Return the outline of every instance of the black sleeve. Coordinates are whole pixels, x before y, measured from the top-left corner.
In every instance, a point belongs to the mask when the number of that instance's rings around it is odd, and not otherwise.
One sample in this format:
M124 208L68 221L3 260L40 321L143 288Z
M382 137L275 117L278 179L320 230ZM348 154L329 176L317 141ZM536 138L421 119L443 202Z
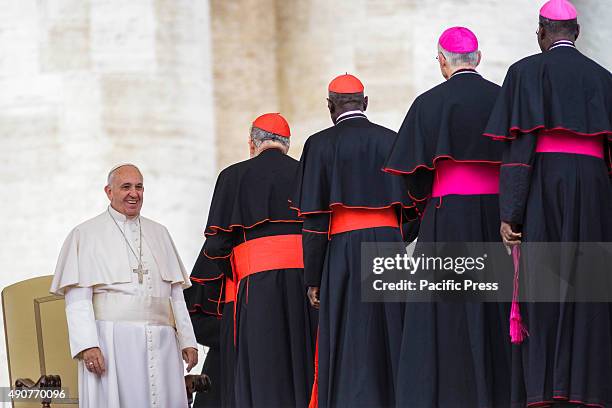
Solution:
M434 171L423 168L418 168L412 173L403 175L403 179L409 195L412 200L418 202L426 201L431 196L433 181Z
M403 212L402 217L402 226L401 224L403 241L409 243L413 241L417 238L420 226L420 222L419 213L416 206L415 208L402 208L401 211Z
M206 282L210 282L214 280L222 278L221 273L218 269L216 263L210 256L206 254L207 246L210 244L206 241L203 245L201 250L196 260L190 276L193 278L192 280L204 279ZM191 288L189 288L184 291L184 293L188 293Z
M406 174L402 176L404 184L410 198L415 205L415 211L419 215L423 213L432 193L434 170L419 169L413 174Z
M219 271L214 261L205 256L204 251L204 245L195 263L190 276L192 286L184 290L184 297L190 316L194 330L197 342L208 347L217 347L219 342L220 318L220 304L222 293L222 285L224 278L223 274Z
M318 213L316 214L310 214L305 217L302 233L302 239L304 263L304 278L306 286L320 287L323 266L327 250L330 213Z
M230 232L219 231L214 235L208 236L203 249L206 256L214 261L221 272L231 279L233 278L233 275L230 258L234 245L234 234Z
M500 173L500 214L501 220L515 225L522 225L527 200L529 192L531 173L535 155L535 148L537 140L537 135L529 133L521 135L509 142L506 142Z
M221 320L216 316L197 313L191 313L190 315L192 324L196 338L197 343L209 347L218 348L220 343L220 324Z
M408 243L413 241L417 238L420 227L420 221L431 195L434 171L423 169L419 169L413 174L407 174L402 176L405 186L412 201L415 207L404 209L402 231L403 240Z

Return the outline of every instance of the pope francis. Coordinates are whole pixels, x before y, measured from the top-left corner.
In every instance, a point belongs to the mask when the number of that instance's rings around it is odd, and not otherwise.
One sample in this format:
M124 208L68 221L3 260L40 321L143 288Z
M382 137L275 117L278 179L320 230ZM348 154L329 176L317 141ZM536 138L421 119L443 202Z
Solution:
M186 363L188 372L197 362L197 347L194 333L183 296L183 288L190 286L188 275L165 226L140 216L144 189L142 175L136 165L122 164L110 170L105 191L110 201L109 207L101 214L75 227L68 236L61 250L51 288L52 293L65 296L71 355L78 359L79 381L79 407L84 408L158 407L169 408L186 408L187 404L181 356Z

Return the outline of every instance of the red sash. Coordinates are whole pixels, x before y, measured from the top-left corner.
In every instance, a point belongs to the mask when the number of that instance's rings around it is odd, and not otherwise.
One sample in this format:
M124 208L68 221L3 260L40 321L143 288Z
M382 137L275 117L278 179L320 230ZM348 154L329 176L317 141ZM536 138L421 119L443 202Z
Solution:
M432 197L442 197L451 194L464 195L499 194L499 182L500 164L481 162L458 162L448 159L437 162L435 171L432 192Z
M234 273L238 282L249 275L260 272L277 269L304 268L302 248L302 239L301 235L295 234L289 235L276 235L259 238L247 241L237 246L233 250L233 265Z
M225 280L225 303L235 302L236 298L236 286L234 282L230 279L226 277Z
M304 268L302 246L302 236L297 234L292 234L288 235L278 235L259 238L247 241L235 247L232 253L232 268L234 273L236 285L235 288L238 289L242 280L243 279L253 274L276 269L283 269ZM234 345L236 345L237 338L236 317L236 302L234 305ZM248 303L248 285L246 297Z
M548 152L567 153L587 155L604 159L603 136L582 136L576 135L570 132L556 131L543 132L538 133L537 139L536 152Z
M399 224L394 207L389 207L380 209L360 208L349 208L342 206L334 206L332 210L330 230L330 235L337 234L349 231L377 227L389 227L398 228Z

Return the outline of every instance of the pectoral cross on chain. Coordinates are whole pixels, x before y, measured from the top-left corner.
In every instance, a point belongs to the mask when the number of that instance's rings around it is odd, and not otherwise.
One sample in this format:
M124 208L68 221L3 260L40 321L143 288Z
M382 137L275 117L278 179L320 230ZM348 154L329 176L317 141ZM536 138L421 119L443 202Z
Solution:
M148 274L148 270L144 269L142 266L142 224L138 221L139 231L139 251L138 255L130 243L124 232L110 212L110 205L107 209L108 214L122 235L126 243L130 250L138 260L138 268L133 269L133 273L138 274L138 278L139 284L143 284L143 275Z
M139 264L137 268L133 269L133 273L134 273L138 274L138 278L139 284L142 284L143 282L143 275L144 275L148 274L148 270L143 268L141 264Z

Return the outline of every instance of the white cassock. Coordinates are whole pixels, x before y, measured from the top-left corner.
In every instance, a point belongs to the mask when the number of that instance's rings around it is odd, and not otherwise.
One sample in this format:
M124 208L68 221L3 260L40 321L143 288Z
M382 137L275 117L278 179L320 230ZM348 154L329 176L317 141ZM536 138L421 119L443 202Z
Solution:
M71 354L77 359L82 351L91 347L100 347L105 360L106 372L101 376L88 372L80 358L78 363L79 383L79 408L187 408L187 399L183 375L184 371L181 350L188 347L198 348L183 295L183 289L190 286L189 278L166 228L158 223L143 217L130 220L109 206L109 210L83 223L72 230L62 247L51 289L52 293L65 295ZM129 247L127 240L138 255L142 244L142 267L147 271L140 284L138 274L132 271L138 267L138 259Z

